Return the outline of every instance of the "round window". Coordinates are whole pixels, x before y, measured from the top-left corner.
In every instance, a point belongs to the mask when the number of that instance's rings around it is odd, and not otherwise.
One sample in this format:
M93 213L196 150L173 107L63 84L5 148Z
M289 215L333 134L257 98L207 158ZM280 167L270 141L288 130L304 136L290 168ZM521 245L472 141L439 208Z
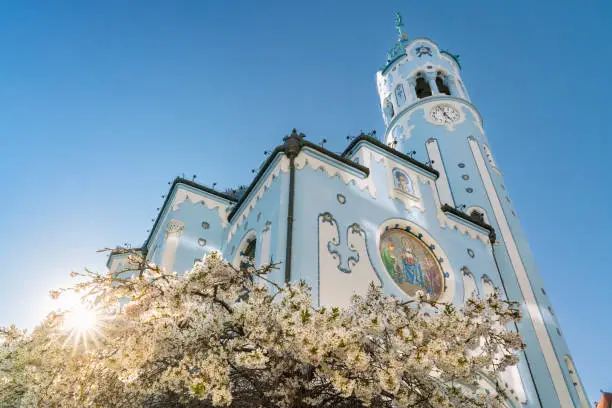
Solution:
M380 254L386 271L396 284L406 293L411 296L415 296L419 290L428 295L432 301L438 299L444 290L444 277L440 266L433 253L421 240L412 234L402 229L391 229L384 232L380 241Z

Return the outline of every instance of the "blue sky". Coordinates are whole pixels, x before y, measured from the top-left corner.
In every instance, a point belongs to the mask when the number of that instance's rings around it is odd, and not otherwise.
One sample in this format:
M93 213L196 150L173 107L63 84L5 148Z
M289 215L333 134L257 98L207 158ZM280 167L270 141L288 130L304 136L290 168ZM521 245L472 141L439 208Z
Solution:
M485 128L535 256L573 357L591 400L599 399L599 388L612 389L610 290L612 283L610 192L610 121L612 10L607 1L489 2L461 1L414 2L404 1L213 2L127 1L0 2L0 226L0 326L13 322L30 328L50 306L47 289L70 283L68 273L86 266L102 270L105 258L95 250L128 242L137 247L142 243L171 180L178 175L196 175L199 182L226 187L249 182L266 149L274 147L295 126L314 142L327 138L330 150L343 151L346 135L373 129L384 131L375 88L375 74L395 40L393 12L402 11L408 36L428 36L450 51L461 55L464 81L485 122Z

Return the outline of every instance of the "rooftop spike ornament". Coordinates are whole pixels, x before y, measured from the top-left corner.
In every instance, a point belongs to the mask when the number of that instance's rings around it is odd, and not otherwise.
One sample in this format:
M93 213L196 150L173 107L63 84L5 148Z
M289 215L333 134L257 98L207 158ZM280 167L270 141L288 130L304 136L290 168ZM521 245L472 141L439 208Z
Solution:
M405 55L405 46L408 41L408 37L404 30L403 18L399 12L396 12L395 17L395 27L398 33L397 44L396 42L394 46L387 54L387 61L386 66L401 56Z
M395 19L395 27L398 32L398 41L402 40L407 39L407 35L404 30L403 18L399 12L396 12Z

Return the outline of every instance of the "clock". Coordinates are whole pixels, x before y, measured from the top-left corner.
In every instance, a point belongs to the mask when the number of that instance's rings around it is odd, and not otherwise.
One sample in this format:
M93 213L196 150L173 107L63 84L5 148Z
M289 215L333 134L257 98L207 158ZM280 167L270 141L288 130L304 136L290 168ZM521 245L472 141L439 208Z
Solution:
M430 116L433 121L437 124L446 125L450 125L456 122L460 119L460 115L458 111L452 107L448 105L436 105L430 112Z

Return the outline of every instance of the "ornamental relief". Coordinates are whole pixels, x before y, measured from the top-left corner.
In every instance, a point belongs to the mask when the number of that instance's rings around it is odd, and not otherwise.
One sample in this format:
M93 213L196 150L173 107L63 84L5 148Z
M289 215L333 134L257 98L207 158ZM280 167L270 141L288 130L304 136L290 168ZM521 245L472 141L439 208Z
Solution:
M172 219L173 220L169 220L166 226L166 234L169 235L180 235L184 229L184 223L180 221Z
M372 282L377 285L382 285L382 280L371 263L372 259L368 251L366 231L358 224L354 222L349 224L340 223L330 212L325 212L318 215L318 272L319 276L318 283L318 300L321 305L335 305L346 306L350 304L351 298L354 294L364 295Z

